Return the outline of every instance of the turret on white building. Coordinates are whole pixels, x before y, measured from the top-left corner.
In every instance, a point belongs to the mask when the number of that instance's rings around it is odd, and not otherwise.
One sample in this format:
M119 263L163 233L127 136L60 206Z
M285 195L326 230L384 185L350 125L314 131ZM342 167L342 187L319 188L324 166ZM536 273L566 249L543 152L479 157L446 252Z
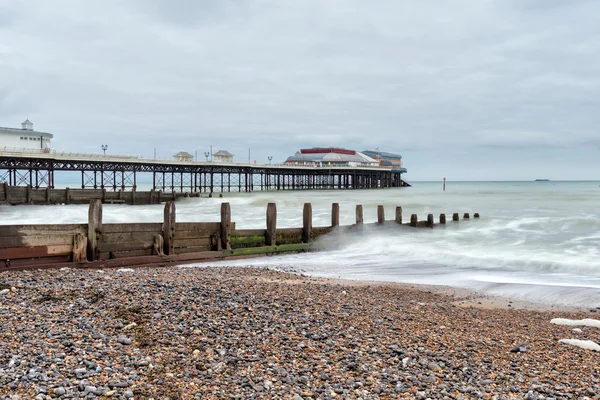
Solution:
M0 151L5 151L26 152L33 149L51 149L51 139L53 138L53 134L33 130L33 123L27 119L21 124L21 129L15 128L0 127Z

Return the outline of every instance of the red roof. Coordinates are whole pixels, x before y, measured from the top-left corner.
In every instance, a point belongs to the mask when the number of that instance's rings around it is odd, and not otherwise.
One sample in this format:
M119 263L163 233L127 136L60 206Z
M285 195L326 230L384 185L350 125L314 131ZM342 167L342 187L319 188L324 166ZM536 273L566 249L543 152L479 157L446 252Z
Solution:
M300 152L302 154L310 154L331 153L346 154L351 155L355 155L357 151L351 150L331 147L329 148L321 148L301 149Z

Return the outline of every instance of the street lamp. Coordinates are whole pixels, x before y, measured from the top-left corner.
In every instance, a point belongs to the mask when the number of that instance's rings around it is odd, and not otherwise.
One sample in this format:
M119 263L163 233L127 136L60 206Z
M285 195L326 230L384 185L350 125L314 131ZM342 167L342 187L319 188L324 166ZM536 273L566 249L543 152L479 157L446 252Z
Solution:
M106 151L108 147L108 145L101 145L101 147L104 153L105 156L106 152Z
M272 156L268 156L269 163L270 165L273 158Z
M208 158L210 154L209 152L204 152L204 155L206 159L206 162L208 162Z

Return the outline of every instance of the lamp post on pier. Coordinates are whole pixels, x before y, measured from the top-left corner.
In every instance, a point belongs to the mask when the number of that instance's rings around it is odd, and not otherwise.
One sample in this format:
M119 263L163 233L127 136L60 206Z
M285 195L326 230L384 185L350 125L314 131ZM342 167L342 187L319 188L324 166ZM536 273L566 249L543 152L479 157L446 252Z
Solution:
M273 157L272 156L268 156L269 164L270 166L271 164L271 162Z
M206 159L206 162L208 162L208 158L210 154L209 152L204 152L204 155Z
M106 152L106 151L108 147L108 145L103 145L105 144L101 145L101 147L104 153L105 156Z

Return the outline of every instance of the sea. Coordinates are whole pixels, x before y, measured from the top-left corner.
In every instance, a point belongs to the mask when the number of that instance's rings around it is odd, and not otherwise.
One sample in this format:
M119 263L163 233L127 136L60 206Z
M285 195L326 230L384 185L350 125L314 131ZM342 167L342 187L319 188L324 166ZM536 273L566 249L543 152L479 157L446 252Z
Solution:
M448 215L448 224L430 229L415 229L390 223L383 227L371 227L360 233L335 233L327 239L324 251L220 262L209 265L255 266L300 271L311 276L364 280L452 286L490 295L545 304L582 307L600 307L600 181L551 181L547 182L447 182L445 192L441 182L414 182L412 187L369 190L319 191L290 191L243 193L224 193L222 197L181 199L176 204L177 222L220 221L220 203L225 200L231 204L232 219L238 229L264 229L267 202L277 203L277 227L301 227L303 203L310 202L313 209L313 226L326 226L331 223L331 203L340 203L340 225L355 223L355 205L363 204L365 223L376 222L378 205L384 205L387 220L393 220L396 206L402 206L405 222L415 213L423 221L429 213L434 214L436 222L440 213ZM0 206L0 224L69 223L86 223L88 209L86 205ZM134 206L106 204L103 213L104 222L162 222L163 209L161 205ZM462 220L462 214L467 213L480 213L480 219ZM461 222L451 222L451 214L460 212Z

